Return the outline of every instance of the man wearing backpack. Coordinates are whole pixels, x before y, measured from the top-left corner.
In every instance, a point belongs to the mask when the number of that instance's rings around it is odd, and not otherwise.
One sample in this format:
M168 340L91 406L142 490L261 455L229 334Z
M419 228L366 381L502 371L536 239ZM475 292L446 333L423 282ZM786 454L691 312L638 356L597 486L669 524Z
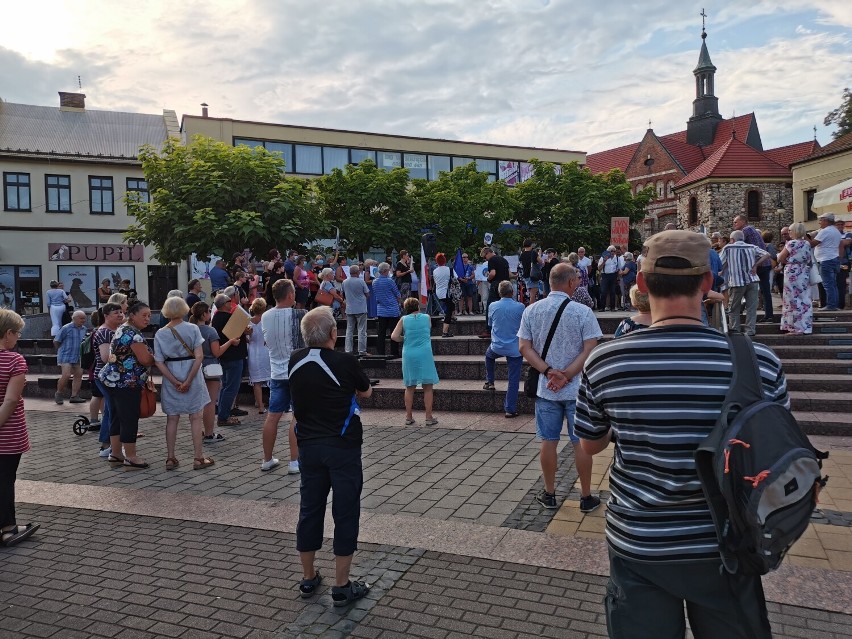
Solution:
M696 468L694 453L714 429L734 374L727 337L702 325L700 307L703 294L710 290L714 281L709 262L710 243L704 236L680 229L655 234L646 243L648 253L636 280L640 291L649 295L653 323L650 328L597 347L586 362L577 401L576 431L584 451L594 456L615 440L606 528L610 560L610 580L604 600L610 636L629 636L633 639L685 636L684 601L695 638L760 639L772 637L760 576L723 571L716 531ZM779 359L767 346L753 344L760 367L763 398L789 411L786 381ZM612 375L612 362L618 362L618 375Z

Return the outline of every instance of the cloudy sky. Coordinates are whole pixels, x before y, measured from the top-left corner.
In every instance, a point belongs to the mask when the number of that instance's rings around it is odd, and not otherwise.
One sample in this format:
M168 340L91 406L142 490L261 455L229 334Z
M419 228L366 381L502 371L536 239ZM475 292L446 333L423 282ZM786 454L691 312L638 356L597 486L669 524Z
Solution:
M0 98L10 102L57 106L59 90L75 90L80 74L89 107L155 113L165 108L198 115L200 102L208 102L213 116L376 132L567 149L593 152L639 140L650 121L660 135L684 129L694 95L693 69L699 56L702 6L708 14L708 46L716 71L716 93L724 117L755 111L765 149L812 139L814 124L821 144L829 143L831 130L821 124L826 113L840 104L843 88L852 85L852 14L848 0L699 0L695 3L674 3L669 0L334 0L182 0L178 2L158 0L33 0L6 3L0 50Z

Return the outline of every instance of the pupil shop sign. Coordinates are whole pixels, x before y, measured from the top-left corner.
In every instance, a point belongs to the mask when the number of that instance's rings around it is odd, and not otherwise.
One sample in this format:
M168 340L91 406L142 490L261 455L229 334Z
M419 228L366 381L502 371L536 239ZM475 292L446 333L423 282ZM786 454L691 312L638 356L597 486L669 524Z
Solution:
M613 217L611 220L611 244L626 250L628 245L629 237L630 225L628 217Z
M48 243L49 261L103 262L144 262L144 250L142 245L106 244L72 244Z

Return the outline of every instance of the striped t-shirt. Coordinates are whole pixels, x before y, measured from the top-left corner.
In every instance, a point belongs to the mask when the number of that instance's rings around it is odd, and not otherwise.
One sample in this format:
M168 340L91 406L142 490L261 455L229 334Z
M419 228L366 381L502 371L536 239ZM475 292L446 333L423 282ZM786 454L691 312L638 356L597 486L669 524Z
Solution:
M714 427L732 378L731 356L726 338L710 328L687 326L670 326L643 330L597 347L586 362L576 407L575 432L581 439L600 439L611 428L616 447L610 475L611 496L606 515L606 534L609 545L619 555L632 560L667 562L705 560L718 560L718 546L713 524L695 468L693 453ZM765 397L790 409L786 383L779 359L767 346L755 344Z
M767 251L752 245L739 241L725 246L720 255L723 268L723 275L729 287L741 287L759 281L759 277L751 272L756 262L766 255Z
M14 410L4 424L0 424L0 454L5 455L19 454L29 451L30 445L26 426L23 397L19 397ZM0 405L5 401L8 385L11 379L19 375L26 375L28 370L25 358L19 353L7 350L0 350Z

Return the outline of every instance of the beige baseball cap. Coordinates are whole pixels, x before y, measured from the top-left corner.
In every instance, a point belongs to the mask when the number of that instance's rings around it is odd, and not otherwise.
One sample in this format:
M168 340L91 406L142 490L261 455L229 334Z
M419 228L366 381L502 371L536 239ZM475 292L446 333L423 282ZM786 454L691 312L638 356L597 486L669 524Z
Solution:
M646 241L644 245L648 250L646 258L642 262L641 272L669 275L699 275L710 271L709 254L711 247L709 240L703 235L687 230L668 230L654 235ZM668 257L680 258L688 262L692 266L681 268L661 267L657 265L657 260Z

